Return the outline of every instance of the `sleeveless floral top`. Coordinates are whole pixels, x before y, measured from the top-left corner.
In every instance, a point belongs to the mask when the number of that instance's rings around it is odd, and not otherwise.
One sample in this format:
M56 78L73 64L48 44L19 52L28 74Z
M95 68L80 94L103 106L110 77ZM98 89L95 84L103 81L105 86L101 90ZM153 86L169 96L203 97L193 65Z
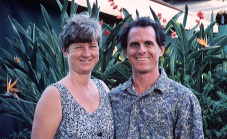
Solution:
M51 86L53 86L57 87L60 93L61 100L62 106L62 120L59 126L55 136L56 139L60 138L64 138L89 139L110 139L114 138L114 127L112 109L108 98L107 93L101 82L97 79L93 79L92 81L94 82L98 89L100 96L100 102L99 106L96 111L90 114L79 104L76 101L71 94L64 85L57 83L52 84Z

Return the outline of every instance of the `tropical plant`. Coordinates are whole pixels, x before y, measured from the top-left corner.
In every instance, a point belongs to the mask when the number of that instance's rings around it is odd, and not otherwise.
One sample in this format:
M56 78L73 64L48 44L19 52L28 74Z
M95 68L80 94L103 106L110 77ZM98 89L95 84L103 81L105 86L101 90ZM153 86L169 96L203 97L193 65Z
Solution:
M204 131L205 137L210 138L227 138L226 128L227 128L226 124L227 106L227 90L226 86L227 82L227 70L226 64L227 60L226 53L224 49L227 44L227 35L216 36L214 39L212 27L214 26L215 22L211 17L211 23L205 30L202 23L200 26L200 30L196 31L199 25L199 23L193 28L190 30L186 30L185 28L187 21L187 16L185 16L183 24L179 24L172 20L169 23L173 28L176 32L178 37L167 41L166 50L161 62L162 65L169 76L171 78L181 83L192 90L198 98L202 109ZM209 44L205 41L201 43L199 38L204 38L200 40L207 40ZM185 11L187 14L188 9L186 4L185 7Z
M226 86L227 82L227 58L224 48L227 44L227 35L214 37L212 28L216 22L212 20L213 21L205 30L203 25L200 25L200 30L195 30L199 27L199 23L191 29L187 30L185 28L187 22L188 8L185 4L185 14L183 24L177 23L177 19L184 13L182 11L175 15L165 26L165 31L167 38L165 55L160 60L160 64L165 70L169 77L181 83L189 88L195 93L199 100L202 109L205 138L225 138L227 135L226 131L227 127L227 121L225 117L227 116L227 90ZM52 24L51 19L44 7L41 4L41 10L46 26L40 29L35 24L30 24L25 30L15 19L8 18L14 30L15 36L13 39L7 38L8 42L15 52L11 53L4 49L0 48L4 55L1 59L0 82L6 83L7 74L13 79L19 78L17 87L21 89L21 93L18 93L19 99L7 99L1 97L0 105L3 105L7 108L5 113L18 119L28 126L28 131L22 131L18 134L14 133L10 136L16 136L20 137L24 134L28 135L30 134L35 105L39 99L42 92L48 85L57 81L67 75L67 63L62 54L61 49L58 43L58 37L59 32L55 31ZM120 30L133 20L130 14L126 9L122 9L124 17L118 24L110 25L102 22L102 27L103 39L100 48L100 59L92 73L92 78L97 78L102 79L111 89L126 81L131 75L131 70L130 65L124 55L119 43L118 37ZM58 0L56 0L61 12L59 25L61 30L65 22L72 14L77 13L78 5L72 0L69 13L67 10L70 4L67 0L62 3ZM87 0L87 10L91 17L99 19L99 8L97 1L91 6L89 0ZM151 14L156 21L161 23L160 16L155 13L150 6ZM210 43L205 46L200 45L196 39L206 40ZM170 38L170 34L173 29L178 37ZM136 11L137 17L139 17L139 12ZM16 61L13 57L17 56Z

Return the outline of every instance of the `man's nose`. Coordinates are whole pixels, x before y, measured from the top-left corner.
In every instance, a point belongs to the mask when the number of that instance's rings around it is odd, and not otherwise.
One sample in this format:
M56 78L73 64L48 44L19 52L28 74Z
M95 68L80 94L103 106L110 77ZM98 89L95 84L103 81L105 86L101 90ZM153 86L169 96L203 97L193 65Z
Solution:
M146 49L144 45L142 44L141 44L138 51L140 55L141 54L144 54L146 51Z

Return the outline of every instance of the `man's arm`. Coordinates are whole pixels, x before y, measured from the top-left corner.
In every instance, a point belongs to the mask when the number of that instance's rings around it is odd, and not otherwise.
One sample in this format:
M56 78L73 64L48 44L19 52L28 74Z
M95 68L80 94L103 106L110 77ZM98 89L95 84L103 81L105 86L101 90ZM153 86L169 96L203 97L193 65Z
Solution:
M177 117L177 119L175 129L175 138L181 138L188 139L186 138L195 139L193 138L199 139L203 139L204 137L203 132L202 119L201 112L201 108L199 104L198 100L195 95L191 92L187 92L185 97L178 106Z

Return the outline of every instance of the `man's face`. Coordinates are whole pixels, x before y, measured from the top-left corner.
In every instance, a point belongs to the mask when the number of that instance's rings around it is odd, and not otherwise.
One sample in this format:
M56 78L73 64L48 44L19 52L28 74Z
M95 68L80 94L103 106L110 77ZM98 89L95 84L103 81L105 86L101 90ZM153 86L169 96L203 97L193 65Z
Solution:
M132 71L135 73L139 73L143 74L151 72L155 70L158 70L158 66L159 56L160 58L163 54L165 49L165 46L159 47L156 41L156 37L155 30L150 26L146 27L133 27L129 32L127 42L127 49L124 50L125 54L129 61L132 67Z

